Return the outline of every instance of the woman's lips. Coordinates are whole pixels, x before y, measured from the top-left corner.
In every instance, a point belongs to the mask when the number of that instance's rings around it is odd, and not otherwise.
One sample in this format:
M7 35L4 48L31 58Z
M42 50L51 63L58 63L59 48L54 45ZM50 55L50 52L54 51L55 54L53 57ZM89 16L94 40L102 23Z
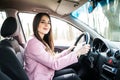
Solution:
M48 28L43 28L44 30L48 30Z

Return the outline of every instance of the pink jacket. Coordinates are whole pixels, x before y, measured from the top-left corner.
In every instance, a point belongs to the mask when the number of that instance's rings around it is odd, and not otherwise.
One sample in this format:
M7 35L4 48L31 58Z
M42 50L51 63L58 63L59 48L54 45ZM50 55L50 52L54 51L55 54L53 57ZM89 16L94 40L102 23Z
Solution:
M54 75L55 70L59 70L65 67L74 63L78 62L77 55L76 53L65 50L58 55L57 58L54 57L50 55L51 54L45 51L45 47L37 38L33 37L28 43L25 50L25 69L29 78L29 80L52 80L52 79Z

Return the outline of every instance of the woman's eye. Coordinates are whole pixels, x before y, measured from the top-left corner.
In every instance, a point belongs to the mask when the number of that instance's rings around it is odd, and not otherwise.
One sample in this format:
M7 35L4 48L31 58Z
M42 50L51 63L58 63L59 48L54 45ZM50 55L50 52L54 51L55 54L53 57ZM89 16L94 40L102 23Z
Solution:
M42 21L41 21L41 23L46 23Z
M41 23L51 24L52 23L48 22L41 21Z

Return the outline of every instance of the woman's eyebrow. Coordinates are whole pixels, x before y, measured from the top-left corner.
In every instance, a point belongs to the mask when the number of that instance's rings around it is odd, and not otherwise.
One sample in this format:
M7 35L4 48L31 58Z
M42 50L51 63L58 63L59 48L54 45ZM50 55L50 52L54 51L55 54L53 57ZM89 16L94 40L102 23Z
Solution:
M43 19L40 21L49 22L51 21L47 21Z
M45 21L47 20L41 19L41 21ZM49 22L49 21L48 20L48 22Z
M41 21L45 21L43 18Z

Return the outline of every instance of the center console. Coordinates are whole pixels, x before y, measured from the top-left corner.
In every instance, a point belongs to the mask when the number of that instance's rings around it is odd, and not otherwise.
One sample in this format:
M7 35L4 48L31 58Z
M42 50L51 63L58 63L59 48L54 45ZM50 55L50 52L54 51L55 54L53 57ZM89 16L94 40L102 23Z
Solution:
M112 59L111 59L106 62L108 63L104 63L102 66L102 70L100 71L102 71L100 77L102 78L99 80L120 80L120 64L119 66L120 63ZM115 62L117 63L114 63Z

